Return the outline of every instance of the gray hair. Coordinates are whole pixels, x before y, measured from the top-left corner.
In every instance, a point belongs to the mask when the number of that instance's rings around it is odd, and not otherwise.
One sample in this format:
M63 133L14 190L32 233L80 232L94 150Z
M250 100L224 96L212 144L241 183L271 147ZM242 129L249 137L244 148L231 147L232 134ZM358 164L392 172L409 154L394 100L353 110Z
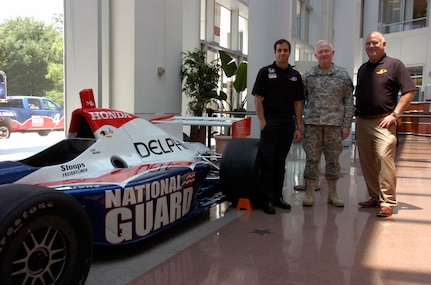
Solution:
M328 44L330 46L331 50L334 50L333 45L329 42L325 40L320 40L316 43L315 48L315 54L317 50L317 47L322 44Z

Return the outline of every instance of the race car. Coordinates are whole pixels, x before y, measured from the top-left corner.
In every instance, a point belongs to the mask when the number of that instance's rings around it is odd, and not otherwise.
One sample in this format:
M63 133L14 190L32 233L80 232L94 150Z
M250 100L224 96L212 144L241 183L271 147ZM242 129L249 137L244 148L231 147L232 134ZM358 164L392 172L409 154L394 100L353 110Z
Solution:
M84 89L80 93L82 107L72 112L67 138L30 157L17 161L0 161L0 284L84 284L91 265L93 244L108 245L120 245L141 241L200 213L219 203L228 200L234 204L239 197L254 199L257 191L259 159L257 154L258 140L247 138L233 139L220 157L204 145L182 141L148 121L130 113L96 107L92 89Z

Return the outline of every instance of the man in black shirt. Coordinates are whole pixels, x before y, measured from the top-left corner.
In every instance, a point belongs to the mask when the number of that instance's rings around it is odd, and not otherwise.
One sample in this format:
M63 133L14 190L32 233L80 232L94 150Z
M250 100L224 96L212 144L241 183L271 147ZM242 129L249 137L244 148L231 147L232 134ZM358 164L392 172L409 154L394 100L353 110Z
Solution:
M380 207L377 216L382 217L392 216L392 208L397 206L396 193L395 153L396 149L396 122L399 117L409 105L416 92L415 85L403 63L397 59L388 57L384 51L386 44L384 37L380 32L372 32L366 37L365 47L369 60L359 68L357 78L357 86L355 91L356 101L356 135L358 151L362 170L365 180L370 200L358 203L362 207ZM398 103L398 92L402 92Z
M291 207L283 198L282 192L284 180L286 158L291 146L292 141L299 142L302 138L303 126L302 117L304 94L303 84L301 76L298 71L294 70L290 65L288 61L291 51L291 45L286 39L280 39L274 43L274 51L275 59L274 63L259 70L253 89L254 101L257 116L259 120L261 130L259 151L261 156L261 166L260 195L262 199L263 211L268 214L275 214L274 206L289 210Z

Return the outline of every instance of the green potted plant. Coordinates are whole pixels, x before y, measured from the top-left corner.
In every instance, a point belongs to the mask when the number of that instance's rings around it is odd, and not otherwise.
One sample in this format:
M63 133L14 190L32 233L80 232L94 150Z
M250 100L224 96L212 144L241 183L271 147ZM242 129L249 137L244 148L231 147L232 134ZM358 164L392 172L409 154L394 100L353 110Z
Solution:
M221 67L223 70L225 75L229 78L235 75L236 76L233 82L233 86L236 92L236 98L233 97L231 103L228 102L231 111L240 112L244 112L246 111L245 107L246 99L247 98L241 99L241 94L247 87L247 62L242 61L238 66L234 58L230 56L227 52L220 50L219 52L221 63ZM227 95L225 94L225 95L227 99Z
M229 111L238 112L244 112L247 110L245 108L246 98L242 99L241 94L247 87L247 62L243 61L237 66L236 60L227 53L227 52L220 50L219 54L221 62L221 67L226 77L230 78L236 76L232 84L234 90L230 100L225 99L229 109ZM225 148L228 143L232 138L229 134L221 134L214 136L216 143L216 153L223 153ZM234 114L234 117L245 117L245 114ZM229 97L223 92L225 98Z
M217 92L220 75L220 66L217 60L207 62L205 52L198 49L193 50L195 51L188 51L182 54L184 55L181 68L181 77L183 84L182 90L190 100L188 104L188 109L192 116L203 116L209 103L219 100L226 100L226 94ZM190 140L205 143L206 130L205 126L191 126Z

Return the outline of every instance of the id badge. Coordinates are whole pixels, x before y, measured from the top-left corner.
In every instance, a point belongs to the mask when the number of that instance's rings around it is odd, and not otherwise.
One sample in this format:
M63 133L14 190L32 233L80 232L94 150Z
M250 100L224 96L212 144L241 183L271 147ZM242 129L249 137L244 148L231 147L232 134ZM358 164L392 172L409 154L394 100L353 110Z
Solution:
M268 79L275 79L277 78L277 74L275 70L276 69L270 68L268 70Z

